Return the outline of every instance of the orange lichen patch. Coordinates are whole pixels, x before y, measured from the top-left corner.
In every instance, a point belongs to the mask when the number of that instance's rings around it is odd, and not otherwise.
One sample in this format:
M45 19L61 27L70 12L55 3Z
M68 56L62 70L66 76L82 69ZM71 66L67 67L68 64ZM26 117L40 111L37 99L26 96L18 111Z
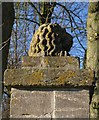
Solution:
M75 77L76 76L76 72L75 71L71 71L69 70L65 72L58 77L55 82L57 84L65 84L67 80L68 83L68 79L71 78Z
M74 60L73 57L68 57L67 60L69 64L72 64Z
M46 65L49 65L49 61L48 57L46 57L44 62L45 62Z
M54 68L48 69L50 68L37 69L33 68L35 69L25 68L27 69L16 69L6 70L5 73L4 78L4 82L5 86L34 86L58 86L62 85L64 86L68 85L72 86L71 85L75 87L76 86L91 86L93 81L94 77L93 71L85 70L86 69L82 70L65 70L65 67L64 69L58 68Z
M59 66L63 67L62 64L64 64L62 63L67 64L61 60L61 57L59 58L58 59L55 63L56 68L57 67Z
M36 70L38 71L34 71L32 74L28 75L27 76L28 81L28 85L40 84L41 82L40 81L44 79L44 75L42 70Z
M90 71L89 74L90 78L92 78L93 80L94 76L93 71Z

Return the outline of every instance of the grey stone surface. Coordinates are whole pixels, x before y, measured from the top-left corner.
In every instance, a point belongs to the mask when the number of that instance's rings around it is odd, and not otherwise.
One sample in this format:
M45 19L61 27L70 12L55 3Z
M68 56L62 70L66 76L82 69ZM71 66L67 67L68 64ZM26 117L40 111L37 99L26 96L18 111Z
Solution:
M12 88L11 93L12 91L11 100L10 113L10 117L15 118L19 117L17 116L22 117L31 117L35 118L39 117L43 118L46 117L50 118L51 116L52 110L52 106L51 102L52 94L50 91L32 91L20 90Z
M55 106L55 111L56 109L55 116L57 118L62 118L60 117L65 118L63 117L70 118L80 118L78 117L83 118L88 118L89 116L89 92L85 90L77 91L73 90L71 91L56 91L55 94L55 101L56 99L55 103L56 101Z
M28 91L30 90L25 90L21 89L21 90L14 88L12 88L11 91L12 95L11 93L10 111L10 117L13 118L50 118L48 119L55 118L89 118L89 95L88 90L79 90L77 89L73 90L63 89L55 90L57 89L49 90L34 90Z
M58 111L55 112L55 117L58 118L78 118L83 119L84 118L88 119L89 118L89 114L87 115L86 116L86 112L83 108L83 110L79 109L69 109L66 111L62 111L64 110ZM88 112L87 111L87 113L88 113Z
M66 56L65 57L63 56L59 57L55 56L56 57L50 56L52 57L49 56L45 57L47 56L41 57L35 57L25 56L23 57L22 58L22 65L23 69L25 67L33 67L33 68L37 67L41 68L39 67L46 68L51 68L49 67L54 68L64 68L68 70L68 69L71 70L78 70L79 68L79 62L78 58Z

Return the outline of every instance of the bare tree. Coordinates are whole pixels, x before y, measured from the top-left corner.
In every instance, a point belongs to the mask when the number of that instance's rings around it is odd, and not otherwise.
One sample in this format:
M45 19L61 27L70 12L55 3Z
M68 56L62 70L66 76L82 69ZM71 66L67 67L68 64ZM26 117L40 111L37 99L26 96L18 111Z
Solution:
M83 61L84 51L85 53L86 47L86 19L87 18L83 17L88 15L87 14L87 11L86 14L84 13L84 16L82 14L81 16L81 12L83 9L84 8L88 6L88 3L61 3L55 2L57 3L44 2L46 3L40 2L42 3L15 3L15 8L16 12L18 8L19 17L16 14L15 19L20 22L18 23L20 24L17 32L18 32L18 34L21 38L21 40L18 36L18 44L20 43L20 46L18 45L18 51L21 51L19 52L18 53L18 60L20 60L22 55L27 55L27 52L29 48L29 44L35 31L41 24L46 23L53 22L51 23L56 23L60 24L63 28L65 28L67 32L71 33L74 39L74 44L71 50L71 54L75 56L77 56L81 58L81 61ZM24 45L23 41L26 40L25 42L28 43ZM24 37L24 31L26 31L26 35ZM26 4L27 8L26 9L24 4ZM26 52L23 51L26 49ZM12 45L10 46L12 46L11 48L14 46ZM24 47L25 45L25 49L23 49ZM14 56L10 57L13 58L13 57ZM9 51L11 52L11 50ZM13 54L9 54L11 55ZM9 61L11 61L10 59ZM15 27L14 28L15 30ZM75 53L77 54L74 54ZM11 64L10 65L11 67Z
M9 2L3 2L2 5L2 45L0 49L2 52L2 81L4 76L4 71L5 71L7 67L8 55L9 51L10 39L13 25L14 21L14 7L12 2L8 3ZM7 100L8 101L9 101L8 98L6 100L4 95L4 94L2 94L2 103L3 103L2 106L8 102L3 102L3 101ZM4 92L4 86L2 83L2 93L3 93L5 92L6 94L5 90ZM8 111L5 111L4 117L6 114L8 116L9 110L8 109L5 110L8 110Z
M2 72L3 70L2 74L2 76L4 72L7 67L7 62L9 49L10 41L11 33L14 21L14 8L13 3L9 2L11 3L5 2L3 2L2 5Z
M88 14L87 25L87 30L88 44L87 53L86 64L86 68L93 70L95 75L95 79L94 83L95 81L94 85L95 83L94 87L95 86L93 93L94 91L93 95L92 100L90 107L90 117L93 118L99 118L99 2L90 2Z

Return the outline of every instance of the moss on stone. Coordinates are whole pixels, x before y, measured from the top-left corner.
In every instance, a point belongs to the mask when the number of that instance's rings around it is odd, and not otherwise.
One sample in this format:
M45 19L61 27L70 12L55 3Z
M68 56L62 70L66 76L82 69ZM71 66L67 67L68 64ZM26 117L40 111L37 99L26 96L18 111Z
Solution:
M69 57L68 62L70 64L72 64L74 60L73 57Z
M42 70L37 70L35 71L31 74L26 76L25 80L26 79L28 79L28 83L26 84L31 85L36 84L40 84L40 81L44 79L44 75Z
M72 77L76 76L76 72L74 71L69 71L65 72L58 77L55 81L56 81L56 84L66 84L66 81L68 84L68 79L70 78L74 78Z
M99 2L90 2L89 9L88 13L89 12L92 13L99 12Z
M8 70L5 72L4 84L7 86L54 86L52 85L57 86L63 85L64 86L68 85L77 86L90 86L92 84L94 76L92 71L84 70L83 71L77 70L79 71L75 70L65 70L65 67L64 69L58 68L57 69L53 68L50 69L48 68L43 69L45 68L41 69L18 69L12 70L14 69Z

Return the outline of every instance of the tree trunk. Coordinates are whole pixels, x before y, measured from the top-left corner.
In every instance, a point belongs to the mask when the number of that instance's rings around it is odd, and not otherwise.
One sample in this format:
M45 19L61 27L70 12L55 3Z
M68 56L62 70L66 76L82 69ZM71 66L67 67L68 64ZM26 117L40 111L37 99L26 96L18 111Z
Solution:
M2 47L2 76L4 72L7 67L7 62L9 49L10 41L11 33L14 21L14 7L12 2L2 2L2 44L3 42ZM3 79L3 76L2 77Z
M90 117L93 118L99 118L99 2L90 2L89 7L87 22L87 35L88 41L87 46L88 44L87 53L86 68L91 69L93 70L95 74L96 86L94 90L94 92L92 100L90 107Z
M40 7L41 7L40 11L41 15L39 19L40 19L40 25L44 24L45 23L51 23L51 21L52 17L51 19L54 9L54 8L56 5L56 3L55 2L49 3L51 2L42 2L41 4L40 2Z

